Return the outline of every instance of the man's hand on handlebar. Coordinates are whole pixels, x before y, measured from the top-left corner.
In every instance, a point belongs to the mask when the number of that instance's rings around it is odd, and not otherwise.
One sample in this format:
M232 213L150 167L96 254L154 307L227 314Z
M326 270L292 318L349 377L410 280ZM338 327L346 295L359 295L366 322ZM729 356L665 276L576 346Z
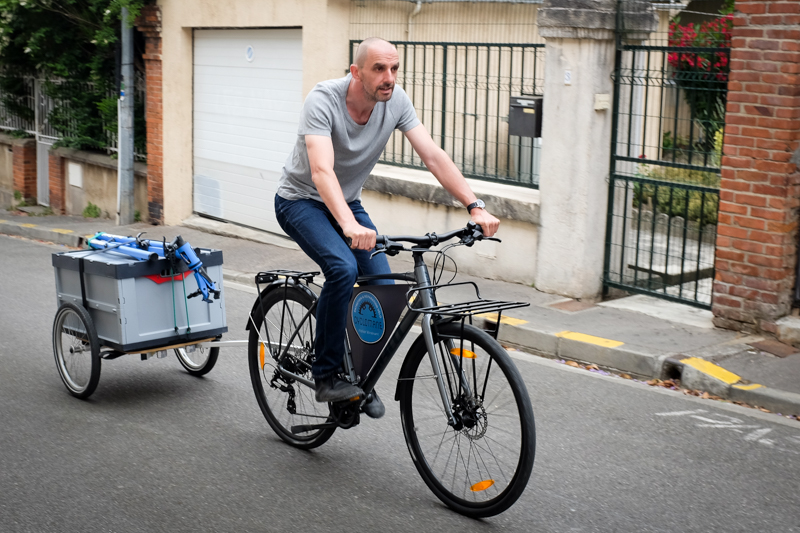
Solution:
M481 227L483 235L487 237L492 237L497 232L500 221L483 208L474 208L471 213L471 220Z
M341 228L346 238L349 239L349 245L351 249L365 250L369 251L375 248L376 240L376 232L359 224L355 223L347 227Z

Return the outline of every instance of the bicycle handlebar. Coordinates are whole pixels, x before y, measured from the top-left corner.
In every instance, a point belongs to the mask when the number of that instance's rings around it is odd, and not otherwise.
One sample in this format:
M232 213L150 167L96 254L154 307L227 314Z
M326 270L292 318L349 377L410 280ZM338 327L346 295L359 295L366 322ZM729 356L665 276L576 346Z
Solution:
M486 239L500 241L499 239L486 237L483 235L481 227L471 221L464 227L441 234L429 233L423 236L400 236L378 235L376 238L376 243L377 253L385 252L391 255L399 251L406 250L399 242L407 242L416 245L421 248L427 248L438 245L457 237L461 238L461 242L467 246L472 246L474 242Z

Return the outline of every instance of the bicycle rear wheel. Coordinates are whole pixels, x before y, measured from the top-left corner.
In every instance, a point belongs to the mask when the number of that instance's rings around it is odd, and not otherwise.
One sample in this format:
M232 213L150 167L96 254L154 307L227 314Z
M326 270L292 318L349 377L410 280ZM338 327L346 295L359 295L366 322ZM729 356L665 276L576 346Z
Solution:
M280 438L292 445L302 449L312 449L325 443L334 432L333 428L313 430L295 434L291 430L292 426L326 423L330 412L328 404L315 402L314 389L285 375L278 370L279 365L283 370L312 381L311 369L316 323L313 311L309 313L315 299L303 290L291 286L277 288L260 297L261 305L254 306L248 346L248 355L251 380L259 406L268 423ZM291 347L283 353L288 342ZM292 338L296 330L298 334Z
M483 331L472 326L453 323L437 326L434 340L437 360L456 421L455 425L448 423L437 381L433 372L424 339L420 336L409 351L400 374L399 400L403 431L414 463L426 484L444 503L459 513L473 517L493 516L508 509L524 491L531 473L535 454L535 423L530 401L523 381L510 358L500 345Z

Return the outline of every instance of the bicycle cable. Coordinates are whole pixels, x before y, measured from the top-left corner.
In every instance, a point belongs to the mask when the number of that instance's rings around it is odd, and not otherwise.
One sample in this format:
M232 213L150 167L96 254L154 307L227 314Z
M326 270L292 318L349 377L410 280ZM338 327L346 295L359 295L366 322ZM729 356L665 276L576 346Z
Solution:
M447 283L451 283L456 278L458 271L458 266L454 259L447 255L447 251L452 248L461 244L462 243L454 243L446 246L440 250L436 250L436 258L434 261L433 269L434 279L433 281L434 285L438 285L444 273L445 266L448 259L453 263L454 267L453 276Z

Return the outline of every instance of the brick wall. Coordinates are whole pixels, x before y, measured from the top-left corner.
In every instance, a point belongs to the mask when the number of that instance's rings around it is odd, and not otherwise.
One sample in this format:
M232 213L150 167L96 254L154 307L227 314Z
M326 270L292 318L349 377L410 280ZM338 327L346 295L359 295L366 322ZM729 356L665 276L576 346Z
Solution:
M16 191L20 191L25 199L31 199L37 196L36 146L35 139L13 144L13 166L14 188Z
M49 154L49 183L50 205L51 209L56 213L61 214L66 214L66 178L64 170L64 165L63 158L51 151Z
M790 312L793 295L797 249L798 208L800 204L800 63L800 1L737 0L732 41L731 64L722 165L713 309L717 326L739 330L775 332L774 320Z
M141 14L137 22L137 27L145 35L145 52L144 56L146 77L146 110L145 114L147 133L147 157L148 211L149 221L154 224L163 224L163 204L164 200L163 175L162 114L162 71L161 48L161 12L159 7L155 5L147 5L142 8Z

